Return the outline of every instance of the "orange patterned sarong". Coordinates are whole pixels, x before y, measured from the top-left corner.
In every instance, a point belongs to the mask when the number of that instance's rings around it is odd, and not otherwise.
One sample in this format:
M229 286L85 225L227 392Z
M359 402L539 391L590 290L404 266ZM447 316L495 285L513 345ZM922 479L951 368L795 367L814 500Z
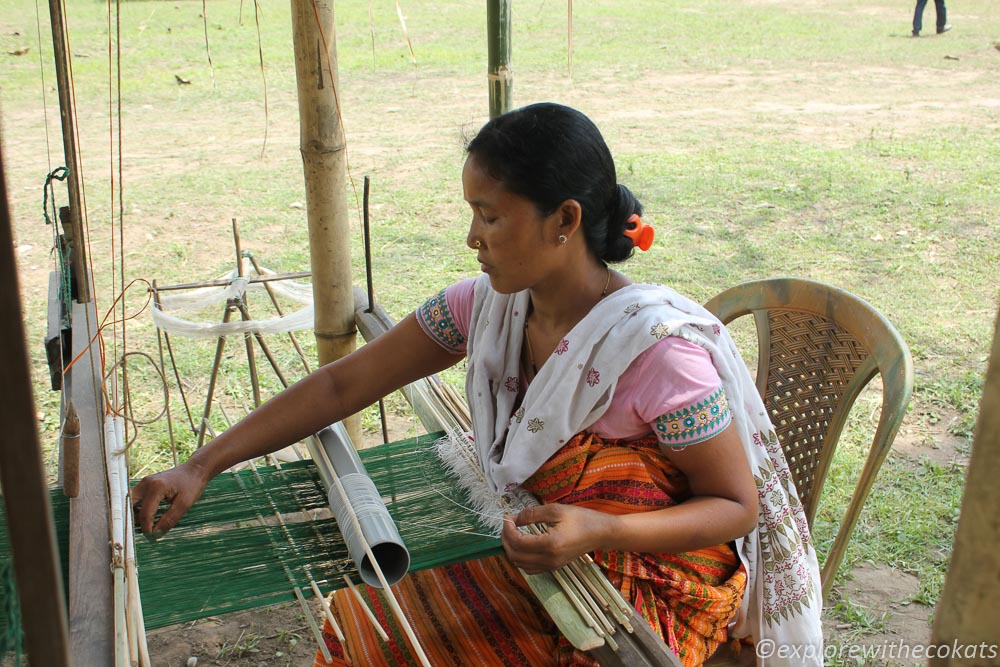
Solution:
M393 589L429 660L436 667L490 666L575 667L598 664L563 640L555 626L504 555L410 574ZM679 554L650 554L596 551L594 558L614 585L688 667L700 666L727 637L726 627L739 609L746 582L746 574L730 544ZM574 437L523 485L544 503L561 502L614 514L648 511L678 504L691 496L686 479L662 453L654 436L634 441L605 441L587 432ZM382 594L365 587L366 601L390 635L389 643L382 643L349 590L332 595L332 608L345 634L352 664L370 666L418 665ZM327 621L323 634L334 660L329 664L317 653L315 667L350 664Z

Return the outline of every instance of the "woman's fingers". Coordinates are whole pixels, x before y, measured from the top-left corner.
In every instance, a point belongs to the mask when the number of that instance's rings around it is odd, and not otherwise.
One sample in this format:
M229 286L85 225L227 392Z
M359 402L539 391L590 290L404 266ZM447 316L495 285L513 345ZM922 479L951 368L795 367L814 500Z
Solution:
M171 501L169 507L163 514L153 527L153 533L166 532L173 528L179 520L190 507L190 503L181 503L178 496L175 496L167 499Z
M501 537L503 545L511 562L530 574L557 569L588 550L583 546L586 537L580 533L581 525L567 520L573 517L573 509L562 505L552 504L525 509L515 516L506 516ZM543 526L541 530L528 532L522 528L531 524Z
M148 534L167 531L174 527L184 514L200 496L207 482L196 467L186 463L178 467L144 478L131 491L133 509L142 532ZM158 520L156 517L160 503L166 501L170 505Z
M154 521L157 509L161 500L171 500L167 496L163 484L154 476L143 478L131 491L133 512L143 533L149 534L154 531Z
M506 517L501 535L503 545L511 561L529 574L556 569L565 565L577 557L600 548L608 542L608 536L613 533L615 517L598 511L576 506L555 503L528 508L515 515ZM536 523L542 529L530 531L523 527Z

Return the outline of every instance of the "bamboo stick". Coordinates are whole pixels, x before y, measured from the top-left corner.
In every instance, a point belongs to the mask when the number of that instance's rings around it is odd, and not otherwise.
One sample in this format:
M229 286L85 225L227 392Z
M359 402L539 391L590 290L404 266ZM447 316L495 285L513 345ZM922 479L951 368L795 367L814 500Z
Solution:
M310 365L304 352L293 331L289 331L288 335L293 346L303 364L304 369L307 374L311 372ZM284 313L273 289L268 282L264 282L263 284L278 315L283 317ZM263 275L262 270L254 255L249 254L248 258L259 276Z
M125 597L124 610L127 633L127 654L130 667L138 667L138 633L135 618L133 614L133 596L128 575L128 567L127 562L124 568L124 579Z
M125 518L124 513L125 497L122 491L121 467L114 453L118 448L121 439L120 418L110 415L105 418L104 431L105 435L104 444L107 470L111 527L111 561L114 577L113 587L114 595L114 606L115 666L126 667L130 664L130 645L127 620L127 592L125 570Z
M213 280L171 285L164 285L153 287L157 291L165 291L194 289L208 287L225 287L231 284L232 280L227 278ZM294 279L311 277L312 273L307 271L305 272L296 272L283 274L265 275L259 275L245 279L249 283L265 283L273 281L289 280Z
M364 611L366 616L369 620L383 641L388 643L389 637L362 596L360 591L348 575L344 574L343 579Z
M432 667L409 622L387 580L374 554L370 545L364 537L359 521L340 480L337 476L333 474L332 479L341 500L344 504L353 528L356 532L389 603L411 645L420 663L425 667Z
M131 611L131 615L135 622L137 632L138 654L138 663L140 667L151 667L151 662L148 650L148 646L144 624L144 618L138 584L137 568L134 557L134 543L132 549L132 556L126 559L126 575L129 588Z
M567 55L568 75L572 80L573 72L573 0L567 0Z
M165 372L165 359L163 350L164 342L163 337L165 333L157 326L157 337L158 349L161 372L163 372L165 392L165 406L166 420L173 464L175 468L179 465L176 446L173 430L173 422L170 408L169 393ZM154 279L151 284L151 290L155 308L159 308L160 306L156 280ZM182 399L183 397L183 390L181 387Z
M319 650L327 663L332 662L332 657L326 644L322 636L322 633L317 624L315 619L304 598L299 588L295 585L293 592L301 607L309 625L319 646Z
M82 303L90 302L90 288L85 245L84 222L85 212L83 191L82 162L79 153L77 119L68 30L65 17L63 0L49 0L50 20L59 100L65 163L68 167L67 186L70 203L69 209L72 240L72 268L76 290L75 299Z
M338 640L341 644L344 651L344 656L345 662L349 665L353 665L353 660L345 637L341 629L339 624L333 614L329 604L326 598L321 592L315 581L310 580L310 586L314 594L317 598L323 610L325 617L330 624Z
M172 367L191 430L192 434L196 434L198 429L195 425L192 412L182 383L170 340L169 334L157 326L158 340L162 332L163 345L165 343L170 358ZM159 290L155 281L152 284L152 289L154 304L156 308L160 308ZM172 453L175 466L177 465L176 447L173 437L171 427L170 432ZM165 365L162 359L162 348L161 351L161 366ZM168 427L170 423L168 419Z
M116 556L117 562L113 562L114 580L114 639L115 667L128 667L130 661L129 656L126 620L126 599L125 572L120 553Z
M983 646L984 650L973 657L938 652L929 664L933 667L968 665L1000 666L1000 658L995 653L997 637L996 602L1000 589L997 573L1000 569L1000 557L995 546L1000 536L1000 525L996 518L996 509L1000 499L1000 489L995 482L1000 472L1000 311L998 311L994 326L992 347L985 374L977 421L968 468L964 496L954 542L954 549L932 628L932 644L943 647L960 646ZM985 647L992 647L994 654L992 658L985 655Z
M260 331L245 332L246 337L252 334L257 343L278 379L286 389L290 384L284 375ZM248 321L252 319L247 305L244 300L237 302L237 307L240 311L244 321ZM255 397L255 401L260 401L259 390Z
M341 643L345 643L345 637L338 623L332 613L332 611L325 597L321 592L316 582L311 580L310 585L312 591L319 602L324 613L325 617L330 624L337 638Z
M212 367L210 377L206 400L205 408L203 412L201 424L198 430L198 437L197 448L200 448L204 443L206 427L209 421L215 387L217 381L219 369L225 345L226 336L220 336L218 340ZM222 323L228 323L233 309L231 301L225 307Z

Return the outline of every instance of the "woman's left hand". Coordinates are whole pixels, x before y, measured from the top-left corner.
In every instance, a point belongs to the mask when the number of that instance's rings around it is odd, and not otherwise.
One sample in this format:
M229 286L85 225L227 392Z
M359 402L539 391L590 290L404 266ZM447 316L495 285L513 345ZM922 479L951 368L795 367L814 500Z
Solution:
M512 563L529 574L535 574L559 568L581 555L599 548L603 544L614 520L614 516L581 507L559 504L550 504L525 509L515 516L505 516L501 539L508 557ZM518 528L530 524L541 524L545 526L545 532L538 534L526 534Z

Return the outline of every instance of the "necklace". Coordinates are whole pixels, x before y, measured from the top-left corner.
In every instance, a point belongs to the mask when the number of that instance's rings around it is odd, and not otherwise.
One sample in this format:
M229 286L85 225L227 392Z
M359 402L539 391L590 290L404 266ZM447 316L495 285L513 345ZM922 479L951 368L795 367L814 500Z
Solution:
M528 326L530 314L529 312L525 319L524 328L524 333L523 337L525 342L525 348L527 352L529 362L533 377L538 374L538 369L536 365L531 342L528 330ZM607 267L607 278L599 300L604 298L607 295L612 275L611 267Z
M607 277L606 282L601 294L601 300L607 295L609 287L611 281L612 273L610 266L606 266L607 270Z

